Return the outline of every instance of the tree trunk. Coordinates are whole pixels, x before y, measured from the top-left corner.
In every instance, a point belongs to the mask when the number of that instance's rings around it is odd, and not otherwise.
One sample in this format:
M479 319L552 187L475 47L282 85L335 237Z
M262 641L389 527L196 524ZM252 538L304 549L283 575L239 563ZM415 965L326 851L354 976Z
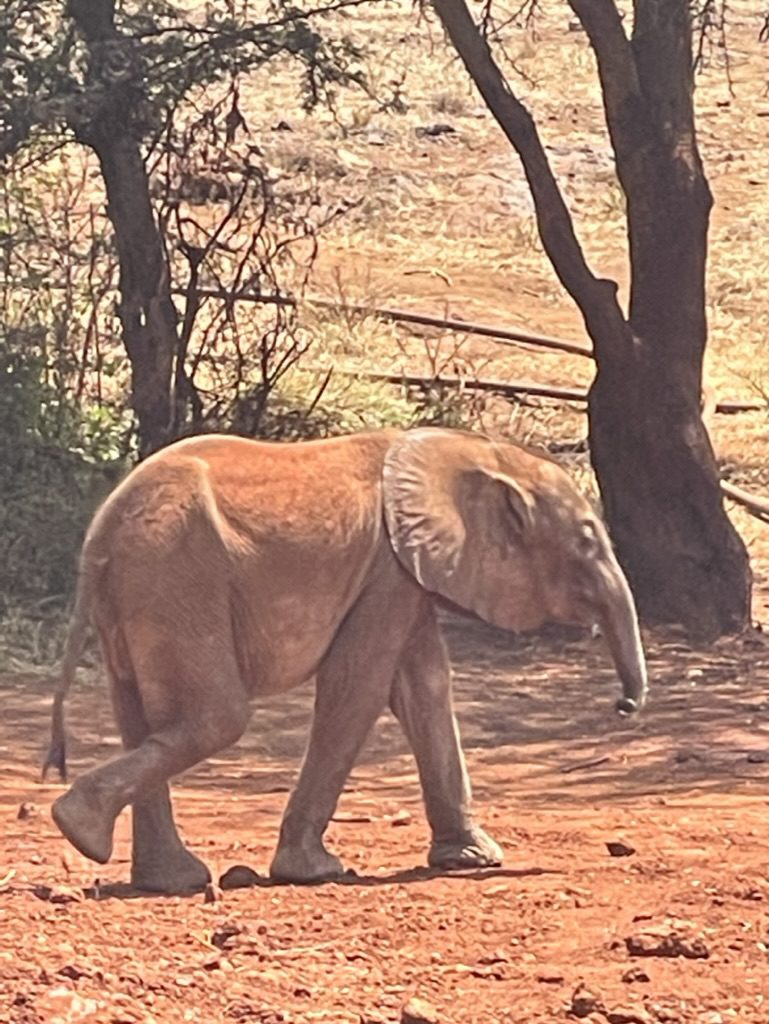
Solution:
M464 0L433 0L434 9L488 106L519 155L532 192L541 239L558 277L580 308L593 343L598 371L589 396L591 454L611 535L646 620L682 623L693 637L704 640L741 628L749 621L751 577L746 549L726 516L720 492L718 467L700 413L702 363L706 338L705 265L710 196L698 153L694 125L690 14L688 0L635 0L633 40L628 40L614 0L568 0L589 35L598 63L607 121L621 183L628 201L628 232L632 273L630 315L626 319L617 301L615 283L597 278L588 267L532 118L505 81Z
M607 0L572 0L596 51L619 177L626 195L631 269L631 292L628 325L630 344L618 345L609 338L595 339L598 370L589 398L590 445L607 521L643 616L648 620L682 622L694 637L708 639L741 628L749 621L751 576L747 552L724 510L717 463L701 415L702 368L707 336L705 287L708 225L712 199L697 147L694 117L691 15L688 0L636 0L632 40L618 34Z
M88 47L88 80L99 100L82 110L72 127L78 139L93 149L99 160L107 194L107 211L114 228L119 262L119 310L124 342L131 366L131 403L138 421L139 446L142 457L168 442L175 433L175 409L173 392L174 364L178 347L177 318L171 295L168 267L159 230L151 204L149 182L140 146L142 110L145 102L140 60L130 39L120 34L114 24L114 0L70 0L69 11Z

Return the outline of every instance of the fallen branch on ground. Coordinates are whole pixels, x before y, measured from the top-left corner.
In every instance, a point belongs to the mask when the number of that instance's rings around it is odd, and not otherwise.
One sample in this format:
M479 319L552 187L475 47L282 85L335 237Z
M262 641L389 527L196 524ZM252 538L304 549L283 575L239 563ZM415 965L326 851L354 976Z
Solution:
M404 310L366 305L349 304L315 298L305 297L302 302L309 305L360 315L374 315L386 320L428 326L492 338L501 344L523 344L560 351L593 359L592 350L576 343L541 335L453 318L445 318ZM201 298L213 298L225 301L242 301L262 304L297 305L297 300L291 296L275 295L261 295L244 292L230 294L219 289L201 288L195 293ZM173 289L174 294L185 295L184 289Z
M343 375L416 387L445 386L495 393L508 397L523 395L552 398L561 401L587 402L587 393L574 389L551 387L525 382L500 382L473 378L466 380L456 377L434 377L402 372L391 373L376 371L338 369L334 371Z
M335 372L348 376L353 376L411 386L445 385L499 394L508 397L514 397L521 394L549 398L560 401L570 401L587 404L588 399L587 392L578 389L554 387L526 382L500 382L486 379L423 375L417 373L369 371L361 369L335 368ZM760 410L764 407L762 403L732 402L720 402L713 407L716 413L734 413Z
M342 312L363 315L372 315L396 322L409 323L487 337L501 344L517 345L524 344L568 353L594 359L592 351L585 346L562 339L453 318L445 318L403 310L366 305L350 304L305 297L304 302L321 308L336 309ZM563 400L587 402L587 394L568 389L546 388L539 385L522 386L485 381L469 381L441 378L440 383L457 383L464 387L507 394L526 393ZM197 291L198 297L232 301L242 301L262 304L297 305L297 301L293 296L275 295L260 295L244 292L231 294L218 289L202 288ZM766 403L755 401L751 402L716 402L713 412L729 414L761 410L766 407ZM430 378L407 375L410 379L406 383L430 382ZM185 295L184 289L173 289L174 294ZM395 382L404 382L404 375L397 375ZM348 373L353 371L341 370L337 372Z
M751 514L755 517L765 522L769 523L769 500L759 498L727 481L721 480L721 491L729 498L746 509Z

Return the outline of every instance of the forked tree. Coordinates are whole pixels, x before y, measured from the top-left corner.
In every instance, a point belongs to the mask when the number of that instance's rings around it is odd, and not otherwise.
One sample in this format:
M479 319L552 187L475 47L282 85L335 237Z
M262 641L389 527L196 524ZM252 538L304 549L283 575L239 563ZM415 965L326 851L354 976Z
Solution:
M597 276L588 265L532 116L514 92L495 59L490 40L463 0L433 0L433 7L483 99L520 158L532 194L541 241L561 283L578 306L593 344L597 370L589 395L589 434L591 455L610 532L645 620L682 623L693 637L706 640L744 627L750 618L751 573L746 548L726 515L719 487L719 470L700 412L703 360L707 336L705 273L711 196L697 145L694 104L694 17L690 0L634 0L632 26L628 33L615 0L568 0L594 50L618 179L625 196L631 281L628 314L619 305L616 282Z

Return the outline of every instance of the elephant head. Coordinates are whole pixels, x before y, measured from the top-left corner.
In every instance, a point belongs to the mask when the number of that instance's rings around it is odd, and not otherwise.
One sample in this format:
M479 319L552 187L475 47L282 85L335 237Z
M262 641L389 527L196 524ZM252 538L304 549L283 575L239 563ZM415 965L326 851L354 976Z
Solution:
M579 494L565 472L553 462L517 446L459 432L425 428L406 433L389 448L384 464L384 504L387 527L396 555L422 586L497 626L515 631L534 628L545 622L599 624L611 650L624 689L616 707L623 714L642 707L646 693L646 666L632 594L612 549L606 530L585 498Z

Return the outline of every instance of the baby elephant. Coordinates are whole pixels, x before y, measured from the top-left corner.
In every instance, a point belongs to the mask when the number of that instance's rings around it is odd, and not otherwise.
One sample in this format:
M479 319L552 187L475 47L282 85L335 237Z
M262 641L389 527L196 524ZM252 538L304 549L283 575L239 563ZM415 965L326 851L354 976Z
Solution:
M435 602L441 597L506 630L532 629L547 621L601 625L623 686L618 710L633 713L646 699L646 670L633 599L602 524L559 466L522 448L456 430L425 428L406 432L380 431L327 440L277 445L215 434L183 440L155 454L132 471L95 514L82 550L76 603L53 713L52 739L45 766L66 774L63 706L90 622L98 633L125 753L83 775L53 805L53 819L79 852L102 864L111 857L115 818L128 803L133 807L132 883L141 889L163 892L197 889L210 879L206 866L183 845L173 821L168 779L235 742L247 728L250 697L281 691L315 678L315 715L299 780L285 810L271 873L277 879L301 882L337 877L342 863L324 848L323 835L355 758L376 719L388 704L404 729L416 757L432 839L428 863L447 868L499 864L502 851L470 816L470 790L452 708L450 668L436 619Z

